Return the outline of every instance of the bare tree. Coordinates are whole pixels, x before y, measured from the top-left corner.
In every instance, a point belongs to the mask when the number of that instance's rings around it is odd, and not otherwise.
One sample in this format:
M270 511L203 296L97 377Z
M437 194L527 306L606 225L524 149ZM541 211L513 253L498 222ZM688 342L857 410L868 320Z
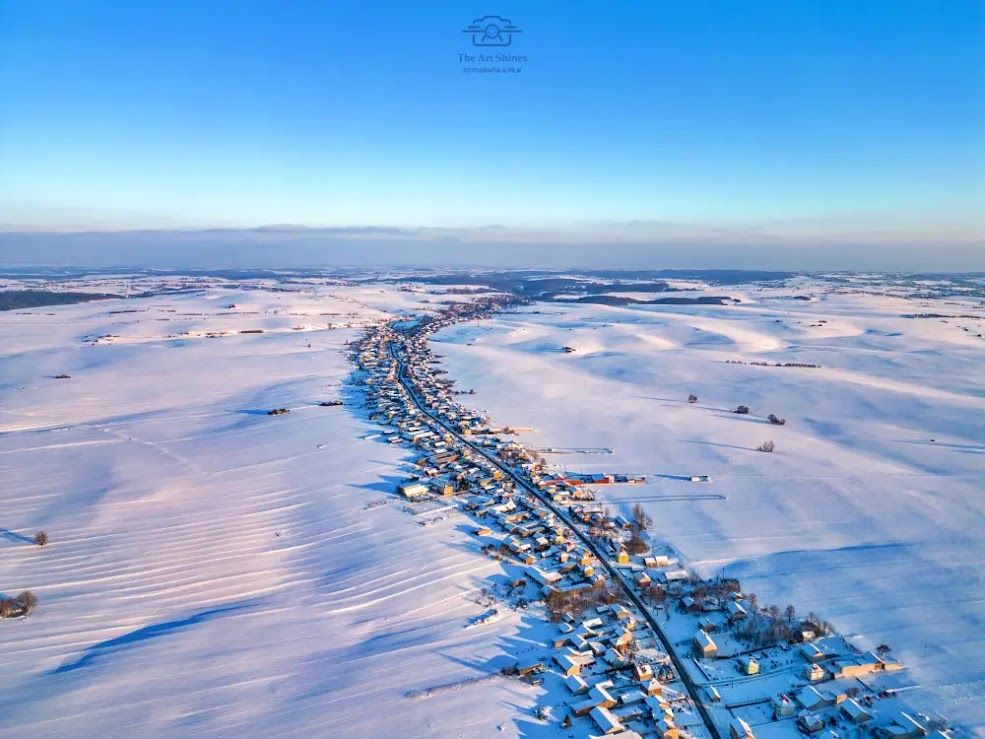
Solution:
M733 412L737 414L749 414L750 410L748 406L743 405L739 405Z
M771 413L768 417L769 422L774 425L785 425L786 421L785 419L782 419Z
M665 589L661 586L653 582L648 588L646 592L647 595L654 604L662 603L666 598L667 594Z
M636 503L633 508L633 522L636 530L640 533L648 531L653 522L651 517L646 512L642 504L640 503Z
M757 451L766 452L773 452L775 448L774 442L770 440L765 442L756 449Z
M688 399L687 399L689 403L696 403L698 402L698 398L697 396L693 394L689 394Z
M630 554L639 555L646 553L649 549L646 543L639 535L636 531L634 531L627 545L627 549Z
M21 607L25 615L31 611L38 603L37 597L30 591L24 591L17 597L17 601Z
M48 543L49 539L48 535L43 531L37 531L34 536L34 543L40 546L44 546Z
M787 621L793 623L796 614L795 607L791 604L786 607L784 614Z

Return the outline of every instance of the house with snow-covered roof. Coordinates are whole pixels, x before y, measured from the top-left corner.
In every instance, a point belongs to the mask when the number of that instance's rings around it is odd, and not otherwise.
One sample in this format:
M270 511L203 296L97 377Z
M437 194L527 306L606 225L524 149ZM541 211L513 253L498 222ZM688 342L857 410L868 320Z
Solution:
M699 629L696 633L693 639L693 645L696 653L700 656L707 659L713 659L717 657L717 645L705 631Z
M590 715L592 719L603 735L615 734L622 731L624 727L618 719L605 707L598 706L591 710Z
M841 705L841 711L852 723L858 725L866 722L872 719L872 715L856 701L853 699L847 699Z
M755 739L755 736L749 724L744 720L737 717L732 720L729 725L729 735L731 739Z

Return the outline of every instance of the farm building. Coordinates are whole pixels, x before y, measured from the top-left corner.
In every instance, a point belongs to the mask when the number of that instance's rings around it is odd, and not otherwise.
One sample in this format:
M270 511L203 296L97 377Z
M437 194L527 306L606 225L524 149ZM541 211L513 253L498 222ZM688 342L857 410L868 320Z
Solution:
M429 490L428 486L418 481L409 481L398 485L398 492L405 497L412 500L423 497L428 494Z

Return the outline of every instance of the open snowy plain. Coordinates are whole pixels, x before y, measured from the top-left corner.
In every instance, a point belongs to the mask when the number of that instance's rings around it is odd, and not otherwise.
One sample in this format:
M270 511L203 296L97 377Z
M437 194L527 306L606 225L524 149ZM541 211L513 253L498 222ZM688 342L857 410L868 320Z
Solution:
M37 736L121 735L304 735L330 737L485 737L503 724L506 736L522 733L538 691L513 681L493 680L471 687L457 683L496 672L530 629L512 612L500 622L467 630L462 626L485 609L465 597L500 568L470 546L459 515L422 527L391 494L407 451L369 438L380 430L347 407L317 407L316 402L343 397L349 366L343 347L367 323L419 306L418 297L390 289L325 287L292 293L218 288L199 293L0 312L0 477L3 481L0 592L9 596L30 588L41 602L28 618L0 621L0 734L30 732ZM30 542L35 530L46 530L52 542L43 549ZM268 417L266 410L287 407L289 415Z
M484 609L469 597L501 569L472 545L460 513L436 512L425 527L391 493L410 452L384 443L351 401L345 345L368 323L435 306L433 289L399 290L391 285L294 285L285 293L260 280L249 290L217 280L200 292L0 312L0 477L4 482L0 593L32 589L41 604L28 618L1 621L0 731L50 736L131 733L138 735L302 734L333 737L557 736L530 717L539 689L488 676L545 638L535 622L511 612L496 624L462 628ZM542 302L480 322L450 326L434 338L445 369L498 424L537 429L519 438L530 447L610 448L613 454L547 456L566 471L645 474L648 484L598 488L615 509L643 502L656 520L655 531L705 574L724 570L767 603L818 611L844 632L861 632L870 646L888 642L909 667L896 678L912 706L945 713L967 733L985 734L985 347L982 319L901 319L918 311L983 315L971 302L912 301L803 279L783 288L736 287L737 305L612 306ZM758 366L749 362L818 364L818 368ZM52 538L42 549L29 541L38 529ZM777 444L773 454L754 451L766 439ZM347 402L342 408L315 405L337 397ZM769 412L787 419L783 427L768 424ZM741 403L752 408L744 417L729 412ZM271 418L266 411L280 406L292 413Z

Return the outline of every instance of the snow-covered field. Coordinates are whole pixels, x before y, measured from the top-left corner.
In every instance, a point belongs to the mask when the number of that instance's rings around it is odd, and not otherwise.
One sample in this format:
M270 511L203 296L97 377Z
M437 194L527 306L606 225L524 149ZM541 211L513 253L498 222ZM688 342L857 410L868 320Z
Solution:
M0 477L3 481L0 592L9 596L31 588L41 604L28 618L0 621L0 734L77 735L265 735L453 737L518 734L538 691L509 680L456 685L495 672L529 630L515 613L489 625L462 628L486 609L463 597L500 569L469 546L460 514L426 526L394 505L393 484L406 451L366 437L379 431L348 407L317 407L318 401L339 397L349 368L343 349L358 329L325 329L326 323L357 325L418 306L419 296L389 290L333 287L302 294L216 289L198 294L0 312ZM43 549L29 542L36 530L46 530L52 542ZM290 408L288 416L267 417L267 409ZM208 332L234 332L212 340ZM111 335L93 344L84 338Z
M391 494L409 452L387 444L349 401L345 347L363 325L395 314L432 309L441 297L384 286L296 285L288 293L216 280L203 292L0 312L0 471L4 492L0 537L0 595L32 589L41 604L28 618L0 621L0 733L264 736L272 732L333 737L555 736L529 716L542 691L493 676L509 660L544 644L542 625L509 611L500 621L464 628L488 609L467 597L501 569L476 551L460 513L413 517ZM609 306L545 303L439 332L435 349L471 405L487 410L495 423L538 429L519 438L533 447L607 447L612 455L547 455L569 471L646 474L649 484L599 488L615 508L643 501L656 521L655 531L703 571L737 576L762 602L818 611L845 632L863 632L871 645L887 642L909 666L897 682L912 687L907 703L945 713L965 728L985 735L985 341L985 319L900 319L911 312L984 313L973 306L838 291L804 280L797 287L709 289L743 299L736 306ZM122 293L132 282L106 278L90 290ZM748 362L817 363L821 368L757 366ZM29 542L38 529L52 538L44 549ZM767 439L777 443L773 455L753 450ZM765 421L769 412L788 419L781 428ZM342 408L315 405L335 397L347 400ZM707 484L678 479L693 474L713 477ZM746 417L729 412L740 403L752 408ZM280 406L292 413L269 418L265 411Z
M514 314L445 329L434 338L451 376L477 393L469 399L501 424L538 429L521 437L528 447L612 448L613 455L548 454L547 458L569 471L648 474L648 485L600 487L602 498L624 511L642 501L656 520L656 536L666 538L701 571L736 576L763 602L817 611L846 633L862 633L870 646L888 642L911 668L905 674L909 704L940 711L965 727L985 732L985 343L985 319L901 319L902 313L928 312L985 315L973 302L913 301L885 295L855 294L805 282L796 289L743 288L724 291L743 300L738 306L629 306L539 304ZM748 362L819 364L820 368L757 366ZM767 439L776 442L772 455L754 450ZM765 420L771 412L788 421L782 428ZM690 475L711 475L711 483L691 483ZM752 409L748 416L729 412L742 403ZM696 405L685 402L690 392L700 397Z

